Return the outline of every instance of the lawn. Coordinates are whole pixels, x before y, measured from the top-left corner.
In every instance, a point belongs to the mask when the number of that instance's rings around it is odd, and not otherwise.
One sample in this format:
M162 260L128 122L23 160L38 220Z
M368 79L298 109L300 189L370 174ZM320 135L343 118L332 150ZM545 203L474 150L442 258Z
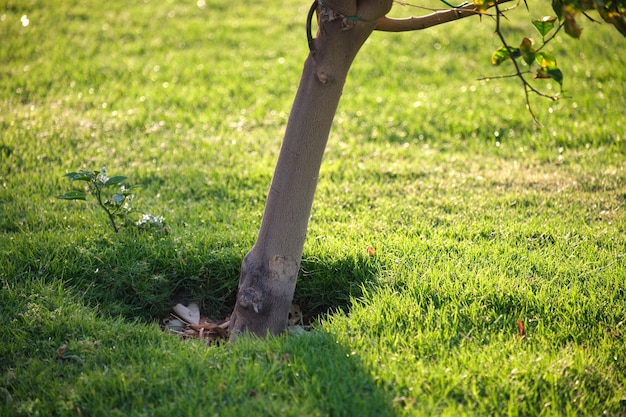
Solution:
M492 78L512 72L510 66L492 67L488 59L499 44L490 18L470 19L405 35L374 32L355 61L335 120L321 172L294 303L301 307L308 330L265 340L249 338L209 345L163 332L159 325L177 302L198 302L204 315L220 320L232 311L242 257L254 245L272 172L307 49L305 23L309 2L160 1L7 0L0 5L0 254L0 416L128 416L267 415L296 416L625 415L626 411L626 67L625 40L613 28L582 19L583 35L580 41L561 35L549 46L564 73L564 100L531 99L541 128L526 111L523 89L517 80ZM138 185L133 207L166 219L167 231L123 228L116 234L94 201L66 201L56 198L73 187L65 173L103 168ZM530 16L523 6L513 11L506 34L515 42L534 31L528 20L549 12L549 7ZM420 14L421 9L395 4L394 15ZM543 80L545 91L558 93L558 83Z

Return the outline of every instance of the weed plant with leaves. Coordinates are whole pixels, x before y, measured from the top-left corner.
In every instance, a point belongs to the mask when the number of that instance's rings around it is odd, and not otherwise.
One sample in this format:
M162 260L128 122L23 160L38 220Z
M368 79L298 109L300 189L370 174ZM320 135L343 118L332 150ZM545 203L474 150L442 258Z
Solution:
M88 183L84 189L75 189L56 197L65 200L87 200L87 194L94 196L98 204L106 213L110 224L116 233L124 226L133 226L143 230L153 230L166 231L164 217L145 213L135 222L131 218L137 211L133 209L132 205L135 195L133 191L142 185L133 185L129 186L123 183L127 180L127 176L118 176L108 177L106 167L96 171L84 170L69 173L64 175L72 182L81 181Z

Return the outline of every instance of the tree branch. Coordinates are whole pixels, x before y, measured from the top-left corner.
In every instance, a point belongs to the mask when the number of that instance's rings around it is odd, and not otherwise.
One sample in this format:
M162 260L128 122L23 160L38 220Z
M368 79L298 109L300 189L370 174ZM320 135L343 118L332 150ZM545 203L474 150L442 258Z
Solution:
M386 16L379 20L375 29L379 31L394 32L399 32L421 30L441 24L475 15L484 14L479 11L477 6L472 3L467 4L453 9L440 10L425 16L402 18L390 18ZM496 4L501 4L514 0L499 0Z

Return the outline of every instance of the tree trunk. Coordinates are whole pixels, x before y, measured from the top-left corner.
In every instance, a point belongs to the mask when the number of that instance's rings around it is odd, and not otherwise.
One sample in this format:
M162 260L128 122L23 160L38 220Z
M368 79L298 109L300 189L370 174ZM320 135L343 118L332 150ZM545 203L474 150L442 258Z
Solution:
M231 319L231 339L243 333L249 332L262 336L281 333L286 328L298 274L313 200L323 155L333 120L352 61L381 18L391 9L392 0L325 0L318 7L318 33L311 46L311 52L306 60L290 116L269 192L258 238L254 246L243 261L236 303Z

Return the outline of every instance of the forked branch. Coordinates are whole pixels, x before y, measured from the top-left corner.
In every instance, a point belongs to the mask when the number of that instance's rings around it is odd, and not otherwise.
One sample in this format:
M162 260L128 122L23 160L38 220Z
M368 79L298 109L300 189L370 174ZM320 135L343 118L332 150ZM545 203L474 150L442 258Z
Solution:
M400 32L421 30L445 23L476 15L484 14L474 3L470 3L451 9L441 10L424 16L403 18L391 18L386 16L380 19L374 30L390 32ZM499 0L496 4L501 4L514 0Z

